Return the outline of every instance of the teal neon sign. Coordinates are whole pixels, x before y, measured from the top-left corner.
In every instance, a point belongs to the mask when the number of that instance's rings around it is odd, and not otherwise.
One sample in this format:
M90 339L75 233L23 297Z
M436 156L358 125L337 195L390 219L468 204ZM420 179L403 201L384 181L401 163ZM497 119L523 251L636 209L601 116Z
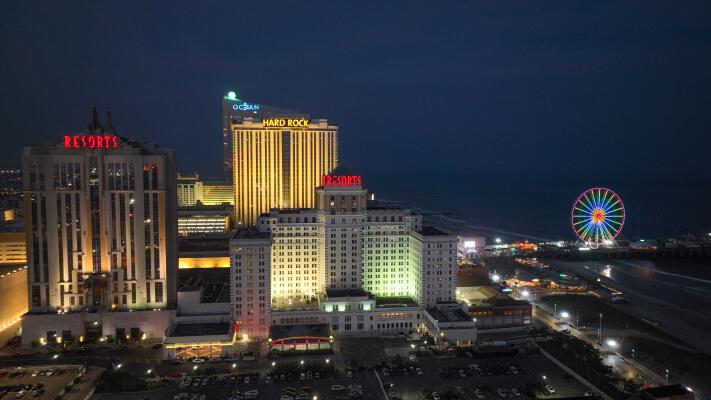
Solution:
M248 111L259 111L261 105L244 102L238 98L236 92L230 90L223 98L228 101L240 102L242 103L234 104L232 106L233 110Z

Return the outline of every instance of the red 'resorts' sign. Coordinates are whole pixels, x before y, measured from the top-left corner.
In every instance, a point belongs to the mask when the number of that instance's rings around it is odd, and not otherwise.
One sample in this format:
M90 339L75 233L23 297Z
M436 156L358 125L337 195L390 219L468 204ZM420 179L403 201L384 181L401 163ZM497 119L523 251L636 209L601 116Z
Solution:
M357 186L362 186L362 181L361 176L331 176L323 175L321 178L321 185L325 187L332 186L340 186L344 187Z
M100 149L118 148L118 140L116 136L112 135L72 135L74 136L64 135L64 148L77 148L81 149L88 148L102 148Z

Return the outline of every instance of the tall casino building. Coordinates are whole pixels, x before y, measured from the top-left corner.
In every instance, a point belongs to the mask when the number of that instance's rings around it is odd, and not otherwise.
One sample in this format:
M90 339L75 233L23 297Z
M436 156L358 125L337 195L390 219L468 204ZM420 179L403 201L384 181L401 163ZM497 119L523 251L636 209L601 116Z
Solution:
M238 226L254 226L260 214L269 212L273 208L312 208L315 204L315 188L320 185L321 176L327 175L338 166L338 126L325 119L313 119L307 114L243 102L238 99L231 101L232 93L228 93L224 100L239 116L230 117L231 141L225 140L225 152L231 145L232 157L225 156L226 171L232 168L232 179L235 195L235 220Z
M112 125L109 113L104 124L100 124L94 109L92 121L83 132L60 136L57 142L46 146L26 147L23 154L24 192L28 262L28 289L29 313L22 317L23 343L70 340L85 336L116 337L117 341L141 338L162 337L168 324L170 310L175 308L177 263L176 173L174 150L161 148L154 144L140 143L119 135Z

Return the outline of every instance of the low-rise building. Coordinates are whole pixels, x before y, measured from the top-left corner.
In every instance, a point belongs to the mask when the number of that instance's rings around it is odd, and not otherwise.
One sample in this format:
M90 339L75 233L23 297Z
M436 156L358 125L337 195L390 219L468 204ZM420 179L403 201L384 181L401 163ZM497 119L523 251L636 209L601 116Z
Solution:
M229 204L217 205L199 205L179 207L177 212L178 218L178 234L182 236L198 235L223 234L231 229L231 218L232 208Z
M532 311L532 306L530 302L523 300L517 300L507 296L497 296L486 300L480 304L467 307L466 311L469 316L474 319L478 332L479 340L482 341L499 339L516 332L523 333L527 332L531 325Z
M473 320L464 310L463 306L459 303L455 301L438 303L433 307L427 309L424 314L423 325L427 332L431 334L438 345L443 346L470 346L474 345L477 339L477 329Z

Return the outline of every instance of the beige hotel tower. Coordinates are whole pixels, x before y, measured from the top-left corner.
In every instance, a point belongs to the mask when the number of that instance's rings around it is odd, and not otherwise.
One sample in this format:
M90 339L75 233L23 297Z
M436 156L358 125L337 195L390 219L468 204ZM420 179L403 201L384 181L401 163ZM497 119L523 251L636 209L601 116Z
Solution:
M245 118L232 123L235 203L235 215L238 226L250 226L255 225L260 214L269 212L271 208L312 208L315 204L315 188L320 185L321 176L329 174L338 164L338 126L325 119L310 120L308 115L291 115L282 117L276 116Z

